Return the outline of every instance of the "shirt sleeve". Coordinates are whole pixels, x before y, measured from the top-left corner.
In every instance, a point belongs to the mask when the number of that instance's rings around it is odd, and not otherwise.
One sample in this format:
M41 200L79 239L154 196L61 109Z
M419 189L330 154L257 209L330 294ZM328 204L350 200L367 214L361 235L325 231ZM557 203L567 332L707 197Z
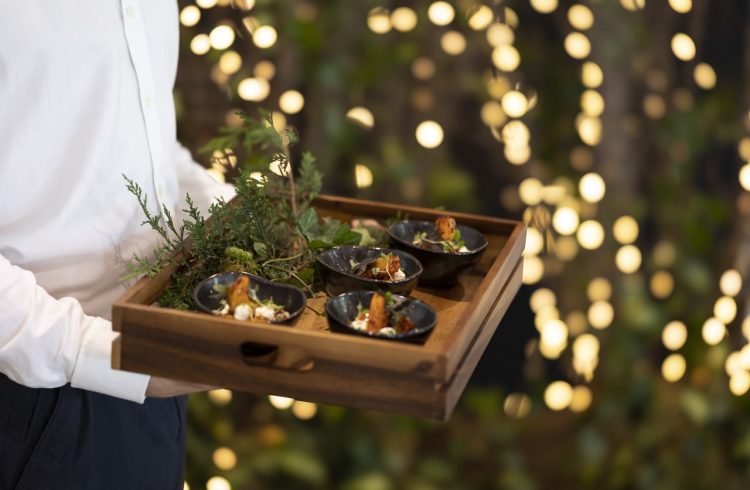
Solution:
M0 254L0 337L0 371L19 384L35 388L55 388L70 382L72 386L140 403L144 402L146 390L150 376L111 369L111 349L113 340L117 337L110 322L102 318L86 315L78 301L69 297L58 299L53 297L37 284L35 276L30 272L12 264Z
M218 182L212 177L208 173L205 168L193 160L191 152L176 140L175 145L175 160L177 168L179 182L180 192L183 196L188 193L201 211L205 213L213 202L218 198L222 198L228 201L235 196L235 191L234 186Z

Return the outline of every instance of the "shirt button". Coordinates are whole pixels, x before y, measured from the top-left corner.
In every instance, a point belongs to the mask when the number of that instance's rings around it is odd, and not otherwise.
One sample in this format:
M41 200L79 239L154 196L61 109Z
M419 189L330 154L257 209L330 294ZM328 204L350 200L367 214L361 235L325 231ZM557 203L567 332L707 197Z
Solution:
M127 6L126 9L126 14L129 18L133 18L134 14L134 10L132 6Z

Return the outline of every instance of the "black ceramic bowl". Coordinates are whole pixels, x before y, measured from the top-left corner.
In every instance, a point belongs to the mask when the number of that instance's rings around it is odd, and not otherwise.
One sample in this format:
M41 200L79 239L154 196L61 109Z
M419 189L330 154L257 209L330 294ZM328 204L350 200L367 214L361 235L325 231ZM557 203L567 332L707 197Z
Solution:
M221 300L225 299L227 288L241 275L249 276L251 288L256 288L258 298L262 300L272 299L275 304L282 306L291 316L282 323L288 322L297 316L305 309L306 297L303 291L293 286L274 282L245 272L222 272L209 277L198 284L194 290L194 299L199 308L204 312L211 313L215 310L219 309Z
M422 264L424 270L419 282L426 286L453 286L458 282L459 276L479 260L487 247L488 242L484 235L475 229L461 225L457 225L457 229L461 232L461 236L470 252L448 252L421 248L412 243L415 234L419 232L435 233L435 222L427 221L406 220L392 224L388 227L389 241L393 247L407 251L418 259Z
M325 306L329 327L334 332L353 334L372 338L407 341L422 341L427 337L436 324L436 314L433 308L421 301L416 299L394 294L393 298L397 303L406 302L401 308L415 325L415 328L408 332L398 334L392 337L377 335L357 330L349 325L358 315L358 306L368 307L374 291L354 291L341 294L329 300Z
M415 257L403 251L383 248L355 246L340 246L331 248L321 253L318 258L316 264L327 292L331 296L354 290L386 291L407 296L415 289L419 278L422 273L422 266ZM402 280L393 282L362 277L352 272L352 261L357 264L368 263L381 255L390 253L397 255L400 261L401 267L406 277Z

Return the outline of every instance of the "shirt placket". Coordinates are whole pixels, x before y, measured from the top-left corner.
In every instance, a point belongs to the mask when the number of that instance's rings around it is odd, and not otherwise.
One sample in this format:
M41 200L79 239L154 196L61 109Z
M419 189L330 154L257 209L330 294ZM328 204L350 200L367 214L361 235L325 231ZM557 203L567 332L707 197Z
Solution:
M165 207L169 210L164 173L164 167L166 159L163 153L164 149L154 98L155 94L150 58L147 46L147 40L139 3L134 0L121 0L121 5L123 16L126 41L135 72L138 86L140 107L144 120L149 151L151 158L152 173L154 188L160 211Z

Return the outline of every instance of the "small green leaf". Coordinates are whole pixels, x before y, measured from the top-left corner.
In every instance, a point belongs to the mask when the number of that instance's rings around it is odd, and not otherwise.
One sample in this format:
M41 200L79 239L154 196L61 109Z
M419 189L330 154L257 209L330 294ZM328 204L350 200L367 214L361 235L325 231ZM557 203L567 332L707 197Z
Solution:
M253 244L253 248L256 252L259 255L264 257L267 253L267 246L265 243L259 242L254 242Z
M318 227L318 216L316 210L313 208L309 208L306 212L301 215L298 220L298 227L300 232L308 239L314 235L317 231Z
M361 234L350 229L349 225L345 224L337 229L333 237L332 241L333 245L358 245L362 238Z
M314 249L329 248L333 246L334 245L330 243L322 240L316 239L315 240L311 240L308 244L309 249Z

